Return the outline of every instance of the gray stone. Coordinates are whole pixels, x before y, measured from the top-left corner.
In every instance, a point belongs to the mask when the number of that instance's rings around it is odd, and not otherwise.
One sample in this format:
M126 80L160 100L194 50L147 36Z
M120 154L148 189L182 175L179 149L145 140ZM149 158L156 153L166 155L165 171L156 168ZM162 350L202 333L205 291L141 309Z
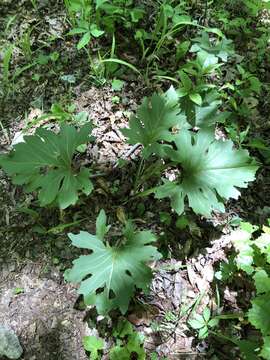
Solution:
M17 337L13 330L11 330L5 327L0 325L0 356L5 356L10 359L19 359L23 352L23 350Z

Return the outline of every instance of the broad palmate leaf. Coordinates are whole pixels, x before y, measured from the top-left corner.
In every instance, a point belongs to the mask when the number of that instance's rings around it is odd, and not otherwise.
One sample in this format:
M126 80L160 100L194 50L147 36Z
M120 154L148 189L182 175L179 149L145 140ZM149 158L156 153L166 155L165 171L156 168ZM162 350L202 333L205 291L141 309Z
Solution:
M202 130L196 134L195 135L185 129L175 136L175 144L178 150L173 150L173 148L168 146L164 146L164 151L167 155L175 164L181 168L181 174L180 178L173 182L166 180L164 184L157 188L155 192L157 199L168 197L171 199L172 206L179 215L184 211L184 201L187 196L189 205L196 213L208 216L214 210L224 211L224 206L221 198L227 199L232 198L237 199L240 193L236 187L244 188L247 187L249 181L254 180L255 174L258 167L254 161L249 156L247 150L234 150L232 141L222 141L215 140L212 131Z
M73 268L65 272L65 279L70 282L81 283L79 293L84 295L85 299L88 304L95 304L99 313L103 314L114 308L119 308L123 314L127 311L128 305L136 287L146 291L152 277L152 273L150 268L145 263L152 260L160 258L160 255L155 247L148 245L156 240L155 236L149 231L144 231L134 232L131 222L128 222L123 232L123 236L117 241L118 245L110 246L104 239L105 234L108 232L109 228L106 224L106 217L105 213L102 209L96 221L96 235L89 234L88 232L81 232L77 235L69 234L72 244L77 247L91 250L92 254L81 256L73 262Z
M149 156L152 151L153 146L159 141L163 140L170 141L172 140L172 135L171 128L174 127L180 128L189 127L186 121L185 115L181 114L181 110L178 104L178 96L173 87L172 87L164 94L160 95L156 93L149 97L144 99L142 103L139 107L136 115L131 116L129 123L129 128L125 129L122 129L123 134L127 137L130 144L134 144L141 143L144 147L143 154L145 157Z
M38 196L41 206L45 206L55 202L63 209L77 202L79 190L88 195L92 192L93 186L89 178L90 173L88 169L82 167L79 172L75 170L72 165L72 159L76 150L79 145L87 143L91 139L89 135L92 129L91 124L83 126L78 132L73 126L63 125L58 134L42 128L38 128L34 135L24 137L24 141L15 145L14 149L11 153L0 158L0 164L3 168L12 178L14 184L21 185L25 185L25 190L29 192L36 191L40 191Z

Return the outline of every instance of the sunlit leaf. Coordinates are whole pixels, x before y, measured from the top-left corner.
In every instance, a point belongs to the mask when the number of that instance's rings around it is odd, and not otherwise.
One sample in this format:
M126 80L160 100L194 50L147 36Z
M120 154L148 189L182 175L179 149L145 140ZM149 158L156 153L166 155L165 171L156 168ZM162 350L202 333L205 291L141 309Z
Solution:
M256 171L258 167L254 161L249 157L247 150L234 150L232 141L219 141L215 140L211 131L202 130L197 134L191 134L188 130L184 130L175 136L174 141L178 150L175 150L167 146L163 150L174 163L180 165L182 169L181 178L172 182L164 179L164 184L155 190L156 197L160 198L170 197L172 206L179 215L184 211L185 198L188 198L189 206L197 213L208 216L214 210L224 211L224 206L221 198L227 199L232 198L237 199L240 193L237 187L244 188L248 186L248 182L254 180Z

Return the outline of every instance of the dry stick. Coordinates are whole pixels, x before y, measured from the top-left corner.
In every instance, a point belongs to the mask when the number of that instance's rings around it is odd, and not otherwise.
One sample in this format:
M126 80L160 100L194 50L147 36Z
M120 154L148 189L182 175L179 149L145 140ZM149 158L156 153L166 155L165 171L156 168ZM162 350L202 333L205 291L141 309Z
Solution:
M125 159L126 159L132 155L132 153L136 151L136 149L140 147L141 145L142 144L138 143L134 145L127 151L127 153L122 157ZM117 161L116 161L113 166L113 168L117 168L118 166Z
M134 145L128 150L128 151L125 155L124 157L126 158L131 157L129 156L133 154L132 153L136 151L137 148L141 146L141 145L142 144L138 143Z

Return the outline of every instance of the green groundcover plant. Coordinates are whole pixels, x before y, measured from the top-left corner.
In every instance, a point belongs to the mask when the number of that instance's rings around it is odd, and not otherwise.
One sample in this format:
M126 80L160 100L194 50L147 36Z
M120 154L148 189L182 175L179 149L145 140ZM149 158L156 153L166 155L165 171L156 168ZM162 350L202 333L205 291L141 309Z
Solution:
M115 343L110 349L109 354L109 360L129 360L136 356L136 359L141 360L146 360L146 355L145 351L143 347L143 343L144 337L140 335L137 331L134 331L133 327L129 321L120 318L118 322L112 331L113 338ZM102 358L102 352L105 347L104 340L100 338L96 338L95 336L85 336L83 339L83 345L86 351L90 353L89 360L96 360Z
M162 211L158 214L163 230L189 231L193 226L200 231L192 216L192 212L206 218L212 216L215 211L224 213L227 200L240 198L240 189L245 189L255 178L259 163L248 153L247 147L264 162L269 163L270 153L267 135L267 105L269 61L269 18L270 0L161 1L109 0L67 0L57 2L30 0L20 15L8 10L1 26L1 34L6 38L1 49L3 59L0 92L3 98L16 102L24 93L33 92L28 104L35 109L52 104L50 111L37 118L29 117L26 130L38 127L34 134L24 136L24 141L14 146L10 153L0 156L0 165L15 184L32 193L42 207L58 207L63 210L80 202L93 193L94 185L91 180L102 173L92 174L91 165L81 166L80 161L88 142L94 141L87 111L75 114L75 105L66 105L77 91L75 86L85 90L93 80L95 84L111 84L116 96L111 99L114 109L122 110L129 97L129 80L139 89L152 86L156 92L144 98L136 113L131 115L128 126L121 130L128 143L141 151L130 167L125 167L126 160L121 159L112 170L113 177L132 168L137 172L128 185L129 193L117 198L121 185L119 178L114 181L110 192L115 202L112 207L125 204L133 217L133 211L140 216L147 210L148 201L137 204L144 196L153 196L151 203L159 204ZM162 258L156 246L157 236L150 231L135 228L134 221L122 219L123 225L113 224L117 229L122 226L117 236L107 223L105 211L101 210L96 220L96 235L84 231L69 235L72 245L82 250L82 254L65 273L65 280L79 285L78 293L83 295L86 305L94 305L100 315L126 314L133 297L137 291L148 291L152 278L151 261ZM240 229L233 233L232 240L235 251L227 263L222 264L219 279L230 282L236 274L248 285L247 314L229 314L237 323L254 329L256 341L230 339L242 352L245 360L270 359L270 229L265 226L259 235L259 228L243 222ZM143 340L127 321L114 328L114 346L109 350L102 339L91 336L84 338L83 344L91 359L100 359L103 353L112 360L145 359ZM188 324L198 332L200 340L215 334L226 340L221 331L226 316L207 306L201 315L197 314ZM64 232L67 227L76 226L85 219L77 220L77 207L60 213L63 220L74 215L70 222L62 223L47 230L38 225L39 232L47 236ZM20 211L34 215L37 223L42 215L22 205ZM59 131L51 131L41 126L51 121L60 127ZM46 91L46 96L38 90L54 83L58 91ZM0 120L0 130L10 142L9 134ZM160 90L170 82L177 85L164 93ZM163 253L168 253L164 241L161 245ZM34 14L35 20L29 29L28 23ZM2 102L1 109L9 108L9 103ZM165 231L161 234L160 243L166 238ZM32 91L31 78L37 91ZM28 24L20 24L21 16ZM40 24L46 26L40 34ZM258 138L250 138L255 133ZM184 248L189 247L189 239Z
M139 143L143 145L142 157L147 160L150 155L159 155L164 161L169 160L168 170L174 168L178 174L176 180L172 181L164 178L164 184L156 187L152 190L158 199L170 197L172 207L180 216L184 211L186 197L190 207L198 214L209 216L213 210L224 211L223 200L231 198L237 199L240 194L237 188L246 188L249 182L254 180L256 171L258 167L254 159L250 158L247 150L235 149L232 141L215 140L214 129L210 127L196 132L192 131L192 125L188 123L185 116L180 109L178 92L171 88L163 95L154 94L151 98L145 98L136 115L131 117L128 129L123 129L123 134L128 137L128 142L132 144Z
M93 139L90 135L92 129L92 125L86 124L78 132L73 126L63 125L58 133L42 128L38 128L34 135L24 136L24 142L16 144L10 154L4 155L0 157L0 165L12 178L13 183L17 185L24 185L25 190L28 192L38 191L38 198L41 206L46 206L52 204L58 205L62 210L78 202L79 192L89 195L93 189L93 185L90 179L90 170L84 167L77 170L72 162L74 156L77 148Z
M256 290L256 294L251 301L251 307L248 312L248 320L253 326L261 332L262 336L263 344L258 355L265 359L270 359L270 307L269 309L270 300L270 228L266 226L263 227L263 231L259 237L253 237L252 235L258 228L248 223L242 223L241 229L232 234L232 240L238 254L235 260L238 268L244 271L253 279Z
M204 215L210 215L212 210L225 211L222 199L237 198L240 194L236 187L247 187L248 182L254 180L257 166L249 157L247 151L234 149L232 141L219 141L215 140L212 132L204 131L194 134L188 131L181 131L174 139L177 150L166 146L163 151L175 165L180 165L182 169L179 178L175 181L164 180L164 185L162 185L155 190L156 197L160 199L166 197L171 199L172 206L179 215L184 211L184 201L187 196L189 205L196 213Z
M244 276L245 284L255 289L250 301L251 306L246 314L247 322L259 331L257 336L241 340L232 339L228 336L227 340L232 341L235 345L239 347L244 358L249 360L264 359L268 360L270 357L270 310L269 306L270 302L270 228L267 226L263 226L260 236L253 235L258 233L259 227L246 222L242 222L239 229L235 231L231 234L232 243L236 251L229 259L228 262L224 262L220 264L220 271L216 272L216 277L225 283L231 283L233 276Z
M147 291L149 285L152 277L151 269L145 263L161 258L157 249L150 244L156 241L156 237L149 231L136 231L131 221L127 221L124 228L121 236L112 244L105 237L111 227L105 224L107 219L104 210L101 210L96 221L96 236L83 231L76 235L68 234L74 246L92 251L91 255L82 255L78 259L74 260L72 269L66 271L65 276L65 280L73 282L80 283L79 293L83 295L86 303L96 305L98 312L104 314L114 308L119 308L122 313L126 313L131 298L135 291L135 287Z

